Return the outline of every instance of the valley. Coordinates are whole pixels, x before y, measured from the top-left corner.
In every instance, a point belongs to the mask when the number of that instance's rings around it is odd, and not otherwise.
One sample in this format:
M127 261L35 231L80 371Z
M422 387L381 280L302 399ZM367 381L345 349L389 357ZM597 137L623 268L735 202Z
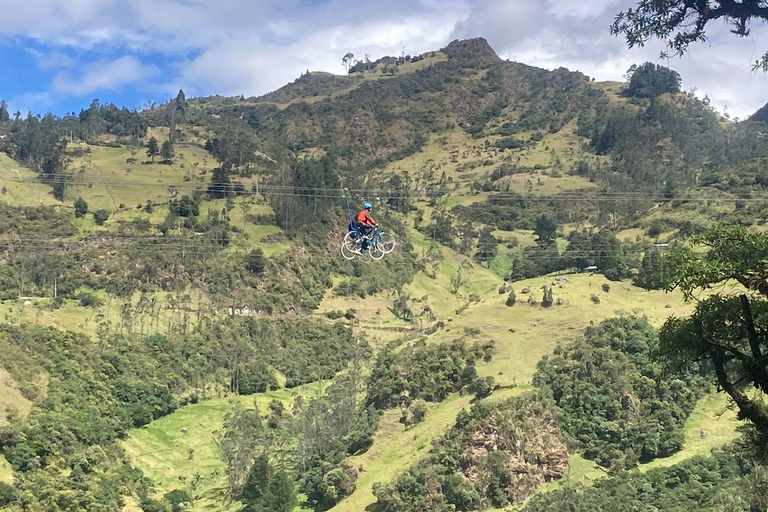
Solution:
M635 478L666 479L676 464L718 464L723 476L712 488L727 494L759 470L727 447L741 436L736 409L717 388L713 367L673 344L675 322L701 313L699 305L744 294L754 301L757 329L763 335L762 273L730 263L759 256L766 248L768 138L763 123L731 122L679 87L647 97L628 95L632 83L600 82L562 68L550 71L499 59L484 39L473 39L400 61L388 56L346 76L310 72L265 97L176 98L142 112L94 103L79 115L34 117L0 125L0 246L4 250L0 281L0 505L12 510L233 511L237 510L414 512L422 510L533 510L560 497L622 483L626 471ZM369 200L382 227L396 237L397 248L378 262L361 253L349 263L338 253L346 227L345 194L355 210ZM741 226L732 232L734 256L709 238L712 226ZM726 264L694 258L728 257ZM719 278L722 267L735 277Z

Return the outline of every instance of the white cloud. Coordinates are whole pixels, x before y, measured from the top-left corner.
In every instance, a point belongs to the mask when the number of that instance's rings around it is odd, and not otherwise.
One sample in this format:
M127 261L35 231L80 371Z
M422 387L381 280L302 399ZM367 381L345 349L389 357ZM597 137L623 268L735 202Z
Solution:
M400 54L404 46L407 53L415 54L443 46L448 39L454 23L454 17L449 15L432 17L428 20L369 22L353 25L340 25L310 34L297 42L287 45L263 44L257 35L245 40L225 42L203 52L182 71L181 82L185 90L214 91L224 94L258 95L278 88L297 77L306 70L323 70L342 74L341 58L347 51L351 51L360 58L367 53L373 56Z
M124 56L112 61L100 61L89 64L85 70L79 76L73 77L70 72L61 72L54 79L52 85L54 91L58 93L80 96L104 89L115 89L127 84L139 82L152 76L156 71L155 67L143 65L135 56Z
M12 113L19 111L22 115L25 118L28 112L39 112L53 103L53 99L49 92L28 92L12 98L8 103L8 110Z
M182 87L191 94L260 94L277 88L307 69L341 73L340 58L348 49L359 55L399 54L403 46L412 54L441 47L454 38L485 36L502 57L548 68L563 66L603 79L620 79L631 63L657 59L664 43L655 41L644 48L627 49L624 41L608 34L608 27L618 11L636 4L637 0L334 0L315 3L295 0L5 0L0 39L31 38L52 49L88 50L111 55L165 56L164 67L174 73L165 84L152 84L156 91ZM768 26L754 26L754 40L735 38L724 24L710 28L712 47L698 46L684 59L671 59L670 64L682 73L687 88L695 87L711 97L715 106L729 105L732 114L744 117L768 101L768 76L750 74L750 63L768 48ZM79 71L79 76L71 71L59 74L53 84L57 94L107 89L147 78L149 69L133 57L120 57L108 67L102 61ZM37 58L40 67L54 70L56 59Z
M44 71L48 71L56 69L67 68L73 65L74 59L62 51L56 50L49 52L44 52L34 49L29 48L27 51L35 60L39 68Z

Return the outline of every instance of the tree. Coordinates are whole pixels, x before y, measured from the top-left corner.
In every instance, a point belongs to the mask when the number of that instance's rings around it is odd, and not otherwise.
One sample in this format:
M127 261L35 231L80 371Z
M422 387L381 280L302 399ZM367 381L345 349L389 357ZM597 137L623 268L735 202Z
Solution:
M88 205L86 201L80 196L77 201L74 203L75 217L80 218L87 214L88 210Z
M545 247L551 245L555 240L557 232L557 224L555 220L544 215L540 215L536 220L536 223L534 233L538 237L536 241L540 246Z
M354 60L354 56L351 52L347 52L342 59L342 64L345 68L346 72L349 73L349 70Z
M495 258L498 251L498 240L492 233L492 228L487 227L483 229L480 235L477 246L477 251L474 256L475 262L484 263L489 267L492 260Z
M214 168L212 175L211 182L208 188L208 194L213 199L219 199L231 196L233 193L231 181L227 172L223 167Z
M506 300L506 301L505 305L510 307L515 305L516 301L516 296L514 290L512 289L509 294Z
M691 365L708 362L713 373L720 390L726 392L737 406L739 419L747 420L756 454L764 459L768 454L768 405L765 401L765 395L768 391L768 235L753 233L744 227L726 228L718 226L693 239L690 247L676 250L670 257L674 279L670 288L680 288L687 300L692 300L698 292L717 288L717 292L696 298L696 309L691 316L682 318L672 317L665 323L660 333L659 357L671 371L678 371ZM753 386L758 392L749 392L749 385ZM717 285L737 283L727 288Z
M627 96L643 98L653 98L665 93L670 93L674 94L680 92L681 80L679 73L669 68L649 62L630 70L630 74L629 83L624 93Z
M10 116L8 111L7 104L3 99L1 102L0 100L0 124L5 124L9 123L10 119Z
M178 110L183 114L185 113L187 106L187 102L186 97L184 91L180 89L175 100L175 105L177 110Z
M768 0L745 0L741 1L729 0L639 0L636 8L630 8L618 14L610 28L612 35L623 35L629 47L644 46L646 42L654 38L665 39L668 47L674 54L681 56L687 52L692 43L708 41L705 28L710 22L723 19L731 28L731 32L740 37L747 37L751 35L751 21L764 22L768 21ZM768 72L768 51L753 65L753 69L761 69ZM670 51L665 51L662 55L667 56Z
M171 164L175 154L174 148L172 143L170 140L166 140L162 145L160 150L160 154L163 159L164 163Z
M456 234L456 229L454 225L452 216L441 204L432 212L432 223L426 227L427 234L436 241L449 246L453 245Z
M147 147L147 154L154 162L154 158L160 154L157 140L155 137L151 137L148 142Z
M262 249L258 248L249 253L245 260L246 269L250 272L256 275L259 275L263 273L266 267L266 259Z
M551 287L544 286L543 291L543 295L541 303L541 306L547 308L551 306L554 303L552 289Z
M171 504L171 512L183 512L183 503L188 503L192 501L192 498L185 490L176 489L175 490L168 492L164 495L165 500Z
M647 290L656 289L664 289L669 283L671 278L669 265L659 251L653 250L644 255L638 274L633 281L633 284Z

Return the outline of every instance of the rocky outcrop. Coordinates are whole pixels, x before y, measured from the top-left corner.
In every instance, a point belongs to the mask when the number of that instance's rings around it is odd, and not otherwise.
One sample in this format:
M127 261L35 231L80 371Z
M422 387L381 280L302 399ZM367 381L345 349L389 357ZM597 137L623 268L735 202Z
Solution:
M481 425L477 426L471 436L471 445L465 449L460 459L463 474L483 496L488 486L500 483L510 505L522 502L537 488L547 482L561 478L568 468L569 454L565 441L560 430L549 412L534 406L529 408L525 418L515 415L505 414L503 409L495 411Z

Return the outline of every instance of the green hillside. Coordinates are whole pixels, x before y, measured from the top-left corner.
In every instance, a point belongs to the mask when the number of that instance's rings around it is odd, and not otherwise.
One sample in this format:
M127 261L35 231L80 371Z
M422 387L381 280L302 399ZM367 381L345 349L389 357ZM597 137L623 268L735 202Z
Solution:
M737 294L752 301L759 344L765 340L765 222L768 217L768 140L763 123L730 122L678 86L656 91L632 76L627 83L601 82L562 68L550 71L500 59L484 39L473 39L417 56L389 57L353 64L346 76L310 72L264 97L185 97L139 112L96 101L78 115L21 118L0 126L0 247L0 506L17 511L314 510L400 512L465 510L544 510L577 495L596 508L611 501L609 488L630 496L634 479L655 492L651 507L681 506L661 488L685 488L709 473L712 493L731 494L761 472L751 459L727 446L741 437L737 412L717 387L709 350L672 342L690 331L667 319L715 314L707 328L742 325ZM347 225L344 196L355 213L367 201L383 230L395 236L396 249L378 262L361 253L349 262L339 253ZM737 371L740 353L747 368L730 395L760 377L761 358L732 348L724 371ZM747 327L725 338L748 348ZM715 225L742 226L742 231L708 232Z

